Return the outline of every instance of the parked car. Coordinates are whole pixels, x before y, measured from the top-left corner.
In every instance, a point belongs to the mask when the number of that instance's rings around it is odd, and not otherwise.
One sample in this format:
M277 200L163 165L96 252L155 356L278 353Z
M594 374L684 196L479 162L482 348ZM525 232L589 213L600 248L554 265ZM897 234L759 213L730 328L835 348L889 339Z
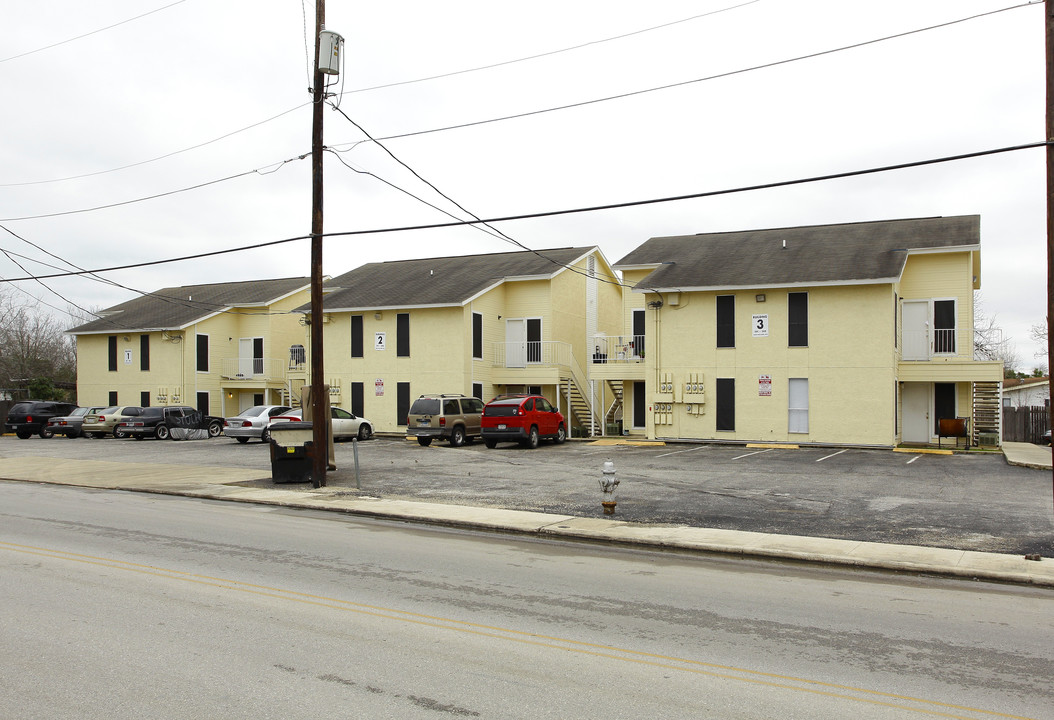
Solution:
M364 418L359 417L341 408L331 406L331 415L334 440L353 438L364 440L371 438L373 434L372 424ZM303 408L296 408L286 413L272 417L267 429L277 423L290 421L297 422L303 420Z
M202 414L191 406L158 406L143 408L138 416L125 418L119 421L115 429L115 437L119 432L140 440L150 436L162 440L172 438L172 428L207 429L209 438L219 436L222 431L223 419Z
M88 413L95 412L103 408L94 405L93 407L76 407L69 415L50 418L48 422L48 432L54 435L63 435L69 438L76 438L82 436L82 427L84 418Z
M482 436L487 448L493 448L500 442L517 442L528 448L536 448L541 438L550 438L559 444L566 440L566 427L564 415L556 410L545 397L534 395L514 397L506 397L493 400L485 406L482 418Z
M51 438L52 434L48 427L48 421L53 417L69 415L77 406L75 404L53 401L35 401L31 400L19 402L11 407L5 419L4 432L13 432L21 439L27 439L34 434L38 434L43 438Z
M293 409L287 406L258 405L241 412L237 416L226 418L224 422L223 434L241 443L245 443L254 438L259 439L264 442L269 442L269 435L267 427L273 417L287 413Z
M481 421L484 404L480 399L459 394L441 394L437 395L421 395L412 405L407 416L407 437L416 437L419 445L428 446L435 439L447 439L452 447L457 447L478 437L481 431Z
M118 423L129 417L138 417L142 412L143 408L136 406L110 406L86 415L83 420L82 431L85 436L95 438L101 438L108 434L112 434L116 438L123 438L127 435L117 427Z

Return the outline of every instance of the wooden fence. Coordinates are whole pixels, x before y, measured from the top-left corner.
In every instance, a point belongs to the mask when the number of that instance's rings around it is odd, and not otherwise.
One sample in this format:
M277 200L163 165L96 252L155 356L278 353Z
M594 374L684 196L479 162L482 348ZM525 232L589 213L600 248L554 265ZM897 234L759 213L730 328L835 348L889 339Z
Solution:
M1050 428L1050 420L1049 409L1045 407L1003 407L1003 441L1039 443L1043 434Z

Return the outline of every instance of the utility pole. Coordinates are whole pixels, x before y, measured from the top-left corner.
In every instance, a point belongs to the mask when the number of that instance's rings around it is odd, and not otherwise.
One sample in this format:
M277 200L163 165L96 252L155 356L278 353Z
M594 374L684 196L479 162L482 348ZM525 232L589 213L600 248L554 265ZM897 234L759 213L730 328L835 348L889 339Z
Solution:
M1047 311L1048 375L1052 375L1049 363L1054 359L1054 343L1049 328L1050 321L1054 316L1054 145L1047 144L1046 149L1046 188L1047 210ZM1051 0L1045 0L1044 6L1045 22L1046 92L1046 142L1051 143L1054 139L1054 7ZM1051 427L1054 427L1054 403L1051 407ZM1054 496L1054 474L1052 474L1052 496Z
M311 276L310 298L311 304L310 342L311 346L311 395L313 426L313 450L312 479L314 488L325 487L328 454L326 405L324 396L323 327L322 261L323 247L323 114L325 95L325 82L320 67L321 36L325 21L325 0L316 0L316 19L313 85L312 170Z

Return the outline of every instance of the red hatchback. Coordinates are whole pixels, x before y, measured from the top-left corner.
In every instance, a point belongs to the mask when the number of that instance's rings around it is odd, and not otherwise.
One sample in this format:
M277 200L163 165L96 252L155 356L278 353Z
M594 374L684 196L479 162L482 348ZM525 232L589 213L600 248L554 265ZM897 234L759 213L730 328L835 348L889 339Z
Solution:
M551 438L557 443L563 443L567 436L564 416L543 397L535 395L497 398L485 406L481 421L481 435L487 448L494 448L498 442L517 442L528 448L536 448L541 438Z

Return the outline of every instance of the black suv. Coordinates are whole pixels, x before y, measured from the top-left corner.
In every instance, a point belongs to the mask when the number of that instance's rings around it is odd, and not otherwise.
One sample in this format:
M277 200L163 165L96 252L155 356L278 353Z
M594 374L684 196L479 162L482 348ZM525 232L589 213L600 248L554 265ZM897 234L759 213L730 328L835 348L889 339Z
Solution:
M222 431L223 419L202 414L190 406L157 406L143 408L140 416L126 418L118 423L115 428L115 435L120 432L140 440L147 436L162 440L170 439L172 428L207 429L209 438L218 436Z
M7 415L4 426L4 432L12 432L22 439L27 439L34 434L38 434L43 438L49 438L54 435L47 427L50 418L68 415L78 407L74 404L52 401L23 401L12 406Z

